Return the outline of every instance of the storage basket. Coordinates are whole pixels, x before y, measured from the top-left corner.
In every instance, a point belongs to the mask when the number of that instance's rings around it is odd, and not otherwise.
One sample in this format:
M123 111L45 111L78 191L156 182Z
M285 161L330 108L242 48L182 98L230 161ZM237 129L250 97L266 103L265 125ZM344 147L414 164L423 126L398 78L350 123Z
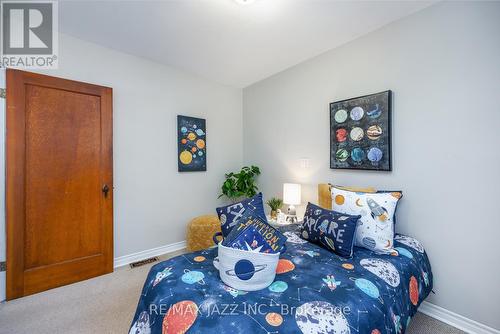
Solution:
M226 247L219 243L218 246L218 256L214 259L213 264L219 271L220 277L225 284L235 289L246 291L254 291L263 289L269 286L274 280L276 273L276 268L278 264L280 253L273 254L248 251Z

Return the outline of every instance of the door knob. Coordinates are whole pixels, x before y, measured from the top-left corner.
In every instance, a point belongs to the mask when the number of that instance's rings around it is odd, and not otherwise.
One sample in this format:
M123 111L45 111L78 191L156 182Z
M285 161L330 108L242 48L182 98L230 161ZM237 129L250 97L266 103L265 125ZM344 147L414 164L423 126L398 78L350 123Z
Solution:
M107 197L109 190L110 190L107 184L105 184L102 189L102 191L104 195L104 197Z

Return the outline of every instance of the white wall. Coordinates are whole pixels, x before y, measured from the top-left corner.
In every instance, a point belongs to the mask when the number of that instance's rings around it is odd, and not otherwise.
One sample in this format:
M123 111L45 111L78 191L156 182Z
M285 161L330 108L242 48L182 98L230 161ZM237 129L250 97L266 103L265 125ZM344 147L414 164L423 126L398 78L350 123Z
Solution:
M498 307L500 296L500 263L498 259L498 240L500 233L500 220L498 215L500 180L500 62L500 3L472 3L449 2L441 3L244 89L244 162L257 164L262 168L261 186L267 196L281 195L282 182L295 181L303 184L303 201L316 201L316 183L330 182L343 185L375 186L381 189L403 189L404 197L398 210L398 231L412 235L421 240L428 251L435 276L435 295L429 298L430 302L500 330ZM387 89L394 91L393 120L393 173L329 170L329 102L382 91ZM310 169L300 168L299 158L311 158Z
M184 240L186 223L195 216L208 213L214 214L220 185L226 172L242 167L242 119L241 90L220 85L157 63L118 52L65 35L60 35L59 70L43 71L50 75L112 87L114 96L113 128L114 134L114 241L115 257L122 256ZM207 118L207 172L177 173L177 141L176 118L178 114Z

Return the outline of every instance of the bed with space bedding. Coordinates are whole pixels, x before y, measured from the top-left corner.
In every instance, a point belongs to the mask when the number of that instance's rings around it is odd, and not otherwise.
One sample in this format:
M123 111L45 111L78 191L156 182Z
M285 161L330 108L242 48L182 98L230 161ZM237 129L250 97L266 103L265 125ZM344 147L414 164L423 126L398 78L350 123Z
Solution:
M340 333L404 333L420 304L432 290L433 279L430 264L426 253L419 241L409 236L397 234L394 239L394 249L398 251L391 254L379 254L361 247L355 247L352 258L342 257L322 247L304 240L297 230L291 229L283 233L287 236L287 250L280 257L275 280L268 288L251 292L240 291L227 286L220 280L218 270L212 265L217 253L217 248L181 255L160 263L151 268L144 285L129 333ZM320 197L320 203L326 201Z

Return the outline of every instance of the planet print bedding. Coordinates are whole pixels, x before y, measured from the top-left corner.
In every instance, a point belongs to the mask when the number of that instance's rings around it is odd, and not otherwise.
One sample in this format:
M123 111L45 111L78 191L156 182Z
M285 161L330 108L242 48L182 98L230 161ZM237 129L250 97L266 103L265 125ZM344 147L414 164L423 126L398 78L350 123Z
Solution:
M433 278L428 257L420 242L410 236L396 235L394 245L396 252L386 255L377 254L367 249L355 247L354 256L347 259L300 238L294 231L285 232L287 239L287 251L281 255L275 280L268 288L252 292L240 291L227 286L221 280L211 261L217 256L217 248L181 255L153 266L146 279L130 329L130 333L219 333L343 333L404 333L419 306L432 290Z

